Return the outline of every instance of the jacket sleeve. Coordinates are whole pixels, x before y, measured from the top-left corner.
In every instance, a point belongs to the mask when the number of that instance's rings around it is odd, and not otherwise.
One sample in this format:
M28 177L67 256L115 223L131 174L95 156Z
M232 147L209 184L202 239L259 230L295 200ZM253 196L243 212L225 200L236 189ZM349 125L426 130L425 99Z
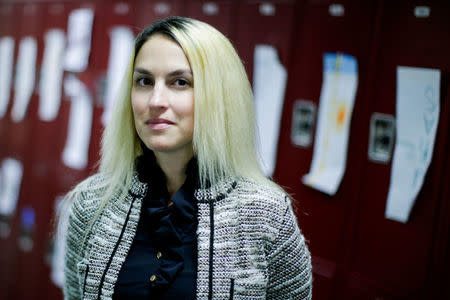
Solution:
M311 257L303 236L298 226L297 221L292 209L289 198L286 197L287 206L283 214L280 218L281 227L268 256L268 261L269 279L267 293L268 299L297 299L301 300L306 299L311 299L312 295L312 274Z
M78 263L82 261L84 248L83 244L88 222L85 209L83 207L83 192L78 192L72 198L74 199L66 199L68 203L67 205L69 210L68 215L67 228L65 240L64 274L64 299L81 299L81 292L78 271Z

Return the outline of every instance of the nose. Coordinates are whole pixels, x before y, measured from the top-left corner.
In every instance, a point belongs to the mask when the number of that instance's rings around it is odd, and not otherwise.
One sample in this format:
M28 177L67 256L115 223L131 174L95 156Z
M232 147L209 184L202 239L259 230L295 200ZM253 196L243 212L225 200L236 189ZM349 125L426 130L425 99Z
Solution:
M150 98L149 103L150 108L156 109L159 108L166 108L168 103L167 102L167 98L166 87L163 81L156 81L153 88Z

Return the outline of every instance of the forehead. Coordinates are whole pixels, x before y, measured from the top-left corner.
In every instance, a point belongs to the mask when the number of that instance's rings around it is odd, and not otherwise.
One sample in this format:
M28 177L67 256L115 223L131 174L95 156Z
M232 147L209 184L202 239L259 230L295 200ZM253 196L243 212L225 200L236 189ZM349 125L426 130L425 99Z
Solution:
M154 34L143 44L136 57L135 62L135 67L146 68L164 67L173 68L186 68L191 69L187 58L182 49L175 41L163 34Z

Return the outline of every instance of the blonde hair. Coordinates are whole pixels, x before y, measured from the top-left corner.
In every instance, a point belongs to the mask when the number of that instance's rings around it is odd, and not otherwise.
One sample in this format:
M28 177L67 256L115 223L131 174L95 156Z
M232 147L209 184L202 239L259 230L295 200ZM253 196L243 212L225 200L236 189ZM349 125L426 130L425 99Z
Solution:
M249 179L264 184L279 188L276 184L264 176L259 166L255 146L255 121L252 90L243 65L233 46L225 36L208 24L192 19L180 17L171 17L154 23L142 31L136 39L133 53L118 95L115 108L103 134L100 165L100 173L104 174L105 179L101 185L94 187L102 191L102 198L97 217L114 194L119 194L121 198L125 196L131 183L135 168L135 159L143 153L140 139L136 133L130 98L135 57L144 43L154 34L163 34L174 40L183 50L190 64L194 79L194 111L195 119L194 124L193 149L198 161L200 183L202 188L215 184L228 177ZM84 187L82 183L72 193Z

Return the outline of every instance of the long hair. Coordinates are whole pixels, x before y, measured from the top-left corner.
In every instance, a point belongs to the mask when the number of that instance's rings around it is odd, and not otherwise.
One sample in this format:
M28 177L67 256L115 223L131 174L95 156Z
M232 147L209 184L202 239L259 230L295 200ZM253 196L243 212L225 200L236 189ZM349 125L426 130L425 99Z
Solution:
M183 50L190 64L194 79L194 125L193 146L198 162L200 183L203 188L208 183L213 185L225 177L243 177L259 181L267 182L259 167L255 146L255 122L252 90L243 65L233 46L225 36L208 24L192 19L180 17L170 17L156 22L142 31L136 39L133 53L111 118L105 129L102 142L100 172L105 173L109 179L107 185L111 192L123 191L130 183L135 168L134 164L136 157L142 154L142 145L135 129L131 103L131 90L134 61L143 44L154 34L163 34L175 41Z
M105 180L94 188L101 190L102 199L97 217L108 202L116 195L125 196L131 183L134 172L136 158L143 153L142 144L135 128L131 102L132 78L135 58L144 43L154 34L162 34L170 38L182 48L190 64L194 79L194 122L193 149L198 162L200 184L203 189L208 185L214 185L225 178L245 178L280 189L276 184L264 176L259 166L255 145L255 131L254 100L250 84L243 65L233 46L226 37L210 25L197 20L181 17L171 17L157 21L142 31L136 38L133 52L110 119L103 133L99 173L104 175ZM82 183L72 191L71 195L87 186Z

